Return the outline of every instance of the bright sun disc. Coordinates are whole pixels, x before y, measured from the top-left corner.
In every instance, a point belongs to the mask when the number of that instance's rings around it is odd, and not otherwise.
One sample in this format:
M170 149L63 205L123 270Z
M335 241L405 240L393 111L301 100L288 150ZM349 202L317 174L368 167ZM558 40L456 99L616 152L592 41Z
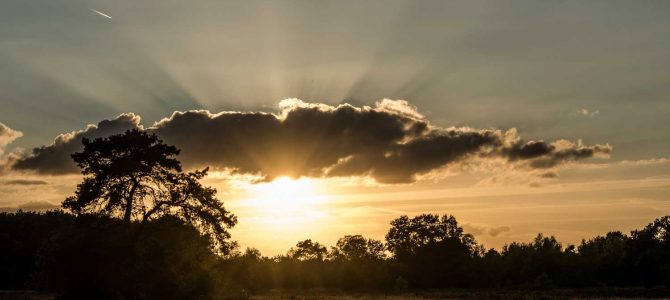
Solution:
M303 178L295 180L287 177L280 177L270 182L257 184L250 186L249 191L251 198L247 200L247 204L253 207L265 216L270 217L269 221L275 223L294 224L325 216L324 212L317 210L316 205L320 202L320 197L317 195L318 189L313 180Z

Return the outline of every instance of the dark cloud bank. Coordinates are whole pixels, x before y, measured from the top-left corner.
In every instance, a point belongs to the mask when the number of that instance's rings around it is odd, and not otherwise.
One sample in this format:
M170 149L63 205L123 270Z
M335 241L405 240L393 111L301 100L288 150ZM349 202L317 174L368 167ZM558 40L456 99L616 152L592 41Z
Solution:
M443 128L434 126L405 101L382 100L373 107L355 107L347 104L336 106L307 103L297 100L285 100L280 103L280 110L277 114L257 112L224 112L216 114L201 110L174 113L171 117L161 120L145 130L156 133L161 139L182 149L180 158L188 168L211 166L215 168L232 170L239 173L257 174L269 179L279 176L303 176L324 177L347 176L369 176L382 183L412 183L417 176L448 165L460 164L477 159L501 159L509 163L531 168L548 168L565 163L598 156L608 156L612 146L602 145L588 146L563 140L551 142L521 140L514 129L505 132L497 129ZM81 139L105 136L134 128L141 128L139 116L129 113L79 131L58 136L53 144L36 148L29 154L14 163L14 170L27 170L48 174L61 174L79 172L68 155L81 149Z

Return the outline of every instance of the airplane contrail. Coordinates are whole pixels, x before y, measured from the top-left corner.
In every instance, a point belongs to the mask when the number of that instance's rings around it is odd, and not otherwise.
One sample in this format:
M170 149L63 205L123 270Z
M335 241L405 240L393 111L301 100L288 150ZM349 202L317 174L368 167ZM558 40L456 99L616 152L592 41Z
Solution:
M112 17L106 14L94 9L90 8L88 9L91 10L91 11L100 15L109 19L112 19Z

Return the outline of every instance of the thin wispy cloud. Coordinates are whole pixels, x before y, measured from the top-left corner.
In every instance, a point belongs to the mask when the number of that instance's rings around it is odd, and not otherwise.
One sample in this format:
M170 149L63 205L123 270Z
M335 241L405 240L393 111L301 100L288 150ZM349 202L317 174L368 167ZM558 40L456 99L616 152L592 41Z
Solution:
M14 129L10 128L2 123L0 123L0 155L2 152L2 148L9 144L15 140L23 136L23 133Z
M43 180L20 179L15 179L13 180L9 180L4 183L7 185L19 185L23 186L38 185L45 185L49 183Z

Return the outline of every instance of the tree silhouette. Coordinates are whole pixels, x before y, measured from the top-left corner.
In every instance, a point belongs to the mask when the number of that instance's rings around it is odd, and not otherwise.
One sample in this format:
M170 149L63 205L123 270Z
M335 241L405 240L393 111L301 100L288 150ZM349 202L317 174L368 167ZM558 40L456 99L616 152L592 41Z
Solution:
M559 275L568 251L563 251L562 245L552 236L545 236L539 233L531 243L524 243L514 242L504 246L501 253L504 258L505 270L504 278L513 283L536 288L544 288L552 285L555 281L560 280Z
M625 234L619 231L608 232L605 236L598 236L588 240L583 240L581 244L577 248L577 253L579 253L581 266L589 276L587 283L592 284L607 284L620 285L625 282L625 275L617 271L625 264L627 245L631 242L629 237Z
M196 227L216 243L218 250L226 255L236 244L228 241L230 235L227 229L235 225L237 221L235 216L223 207L223 202L216 198L216 192L214 188L202 186L198 181L207 175L208 169L185 173L176 157L180 152L176 147L165 144L154 135L141 130L134 129L121 134L93 140L83 139L84 151L72 154L72 158L82 170L85 179L78 185L74 196L69 197L63 202L63 207L77 214L90 213L121 218L128 223L134 220L144 223L165 215L173 215Z
M386 236L387 247L393 254L395 259L408 267L406 271L401 273L402 277L407 279L412 285L424 287L463 287L474 281L469 277L473 273L468 271L473 261L483 253L483 249L478 245L471 234L465 234L453 215L421 214L412 218L404 215L392 221L391 226Z
M422 247L439 242L451 240L466 247L468 250L473 252L478 251L476 242L474 238L471 234L465 234L462 229L458 224L454 216L450 215L444 215L441 217L435 214L420 214L413 218L404 215L396 219L391 222L391 227L386 235L387 247L396 256L410 255L415 253Z
M291 248L288 253L288 256L291 258L306 261L323 261L327 254L327 248L318 242L314 242L310 239L306 239L308 240L301 241L297 243L295 248Z
M653 286L664 283L670 285L670 216L665 216L657 219L640 230L634 230L631 234L632 241L628 251L636 255L638 259L629 262L634 270L638 270L633 275L635 280L645 285Z
M367 239L360 235L346 235L339 239L332 251L333 258L340 258L348 260L352 260L371 259L371 260L382 259L386 256L384 252L385 248L384 243L378 240L371 239Z

